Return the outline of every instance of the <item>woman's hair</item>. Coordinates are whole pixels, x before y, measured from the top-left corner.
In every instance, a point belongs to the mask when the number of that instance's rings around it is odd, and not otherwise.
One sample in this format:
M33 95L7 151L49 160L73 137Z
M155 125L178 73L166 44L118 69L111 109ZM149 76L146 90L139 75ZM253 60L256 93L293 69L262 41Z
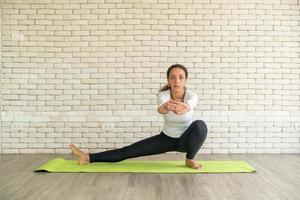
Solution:
M172 65L168 68L167 73L167 77L169 80L169 77L171 70L175 68L179 68L183 70L185 73L185 77L187 80L188 74L188 72L186 67L180 64L176 64ZM165 84L160 90L161 91L165 91L169 89L170 88L169 84Z

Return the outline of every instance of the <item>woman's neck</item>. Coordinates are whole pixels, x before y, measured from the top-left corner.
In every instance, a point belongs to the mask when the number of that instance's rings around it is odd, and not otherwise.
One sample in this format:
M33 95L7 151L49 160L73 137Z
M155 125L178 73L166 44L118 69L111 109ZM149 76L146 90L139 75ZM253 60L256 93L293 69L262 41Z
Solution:
M178 99L183 100L184 98L185 93L185 89L184 89L180 91L171 91L173 90L170 91L171 95L171 98L174 100Z

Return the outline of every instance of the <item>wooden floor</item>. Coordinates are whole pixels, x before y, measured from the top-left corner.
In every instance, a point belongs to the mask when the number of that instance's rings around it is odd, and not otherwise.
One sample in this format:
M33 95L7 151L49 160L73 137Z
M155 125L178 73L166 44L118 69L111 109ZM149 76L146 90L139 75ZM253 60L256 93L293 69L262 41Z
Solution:
M231 154L227 155L217 154L201 154L197 155L197 160L244 160L258 170L254 173L195 174L146 174L112 173L37 173L32 171L50 159L57 157L61 157L67 159L76 159L70 154L23 154L19 155L7 154L0 154L0 199L3 200L49 200L87 200L92 199L115 200L167 200L171 199L186 200L207 199L224 200L228 199L253 200L263 200L267 199L274 200L293 200L300 199L300 156L296 154L293 155L289 154ZM135 158L137 160L156 160L160 159L171 160L177 160L184 159L184 154L165 153L158 155Z

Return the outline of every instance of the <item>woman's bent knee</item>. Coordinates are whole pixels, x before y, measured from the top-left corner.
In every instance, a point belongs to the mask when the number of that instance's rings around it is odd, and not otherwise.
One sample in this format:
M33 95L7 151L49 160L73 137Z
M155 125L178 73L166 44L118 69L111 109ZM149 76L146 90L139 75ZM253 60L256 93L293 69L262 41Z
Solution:
M193 128L194 132L193 130L193 135L197 135L197 137L204 138L208 137L207 136L207 127L204 121L200 120L196 120L193 123L194 128L193 126Z
M207 127L206 123L202 120L196 120L192 122L194 123L191 124L193 124L198 128L202 130L206 130L207 133Z

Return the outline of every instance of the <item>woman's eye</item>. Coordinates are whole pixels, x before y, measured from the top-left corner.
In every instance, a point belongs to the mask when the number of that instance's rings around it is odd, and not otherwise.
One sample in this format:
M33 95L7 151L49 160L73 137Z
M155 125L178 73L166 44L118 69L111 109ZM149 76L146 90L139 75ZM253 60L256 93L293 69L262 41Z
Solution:
M170 77L170 79L175 80L177 78L175 77ZM178 77L178 79L183 80L185 78L183 77Z

